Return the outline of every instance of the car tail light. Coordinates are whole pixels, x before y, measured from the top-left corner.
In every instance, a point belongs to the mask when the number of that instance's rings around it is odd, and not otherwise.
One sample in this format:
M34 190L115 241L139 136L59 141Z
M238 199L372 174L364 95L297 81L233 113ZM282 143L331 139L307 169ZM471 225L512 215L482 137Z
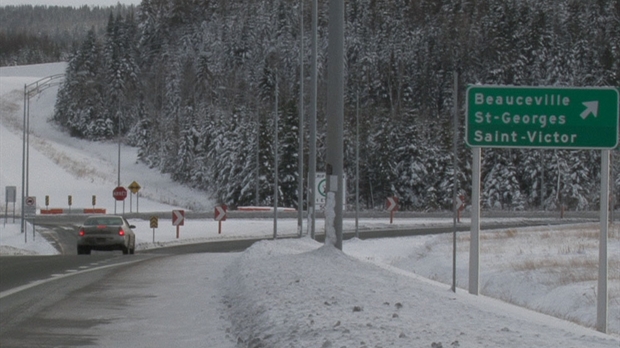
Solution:
M84 229L82 229L84 228L80 229L79 234L80 237L82 237L86 234Z
M123 236L125 235L125 231L123 229L119 229L119 233L118 231L119 236Z

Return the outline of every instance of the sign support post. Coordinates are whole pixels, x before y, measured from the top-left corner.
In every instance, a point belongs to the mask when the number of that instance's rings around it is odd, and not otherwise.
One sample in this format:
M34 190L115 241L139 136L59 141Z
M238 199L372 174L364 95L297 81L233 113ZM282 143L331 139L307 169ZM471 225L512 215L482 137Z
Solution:
M150 219L150 226L153 230L153 245L155 242L155 230L158 226L158 217L156 216L152 216Z
M131 192L131 193L136 195L136 212L139 213L138 204L139 191L141 188L141 186L135 181L133 181L128 187L128 188ZM132 206L133 208L132 200L132 196L130 196L130 212L132 212Z
M609 215L609 204L610 150L603 150L601 156L601 176L600 219L599 263L598 285L597 294L597 331L607 333L608 308L608 302L609 298L608 293L608 237Z
M398 208L398 197L394 196L392 197L388 197L386 201L386 208L390 213L390 224L393 224L394 212L399 209Z
M214 220L218 221L218 234L221 234L222 230L222 221L225 221L227 217L227 206L225 205L219 205L215 207L214 216Z
M176 237L178 240L180 233L180 226L184 225L184 217L185 211L183 210L173 210L172 213L172 222L173 226L176 226Z
M16 191L16 187L14 186L6 186L5 191L6 192L5 197L5 219L4 224L6 227L7 218L8 220L8 203L13 203L13 223L15 223L15 213Z
M479 250L480 214L480 191L481 173L480 169L481 165L481 147L473 148L472 179L472 200L471 205L472 209L471 224L470 252L469 271L469 290L470 294L479 295Z
M125 200L127 196L127 191L124 187L120 186L117 186L113 191L113 197L115 200L115 215L116 213L116 202L120 200L123 201L123 215L125 211Z

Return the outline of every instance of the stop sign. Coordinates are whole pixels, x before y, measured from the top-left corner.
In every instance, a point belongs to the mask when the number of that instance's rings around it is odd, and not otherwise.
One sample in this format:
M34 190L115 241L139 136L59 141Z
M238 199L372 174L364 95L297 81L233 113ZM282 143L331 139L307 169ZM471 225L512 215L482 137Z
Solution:
M127 196L127 191L124 187L120 186L118 187L116 187L113 191L113 196L116 200L120 201L124 200Z

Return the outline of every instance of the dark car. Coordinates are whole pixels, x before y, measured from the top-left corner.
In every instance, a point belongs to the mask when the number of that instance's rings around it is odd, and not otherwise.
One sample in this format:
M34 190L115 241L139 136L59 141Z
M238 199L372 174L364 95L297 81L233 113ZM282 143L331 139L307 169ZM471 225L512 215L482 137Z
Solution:
M104 216L92 216L87 218L79 230L77 244L77 254L90 254L92 250L120 250L125 254L134 254L135 248L135 235L132 230L135 226L129 224L125 218L121 216L106 215Z

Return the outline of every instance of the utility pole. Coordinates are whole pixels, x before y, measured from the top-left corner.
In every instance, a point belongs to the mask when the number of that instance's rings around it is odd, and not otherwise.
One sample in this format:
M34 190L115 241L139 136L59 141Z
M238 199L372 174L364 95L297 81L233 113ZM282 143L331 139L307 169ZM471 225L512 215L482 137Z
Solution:
M328 30L329 34L328 53L328 79L327 102L327 128L326 151L326 162L327 190L325 211L326 237L325 243L330 243L342 251L343 228L342 230L343 208L343 130L344 106L344 19L345 9L344 0L330 0Z

